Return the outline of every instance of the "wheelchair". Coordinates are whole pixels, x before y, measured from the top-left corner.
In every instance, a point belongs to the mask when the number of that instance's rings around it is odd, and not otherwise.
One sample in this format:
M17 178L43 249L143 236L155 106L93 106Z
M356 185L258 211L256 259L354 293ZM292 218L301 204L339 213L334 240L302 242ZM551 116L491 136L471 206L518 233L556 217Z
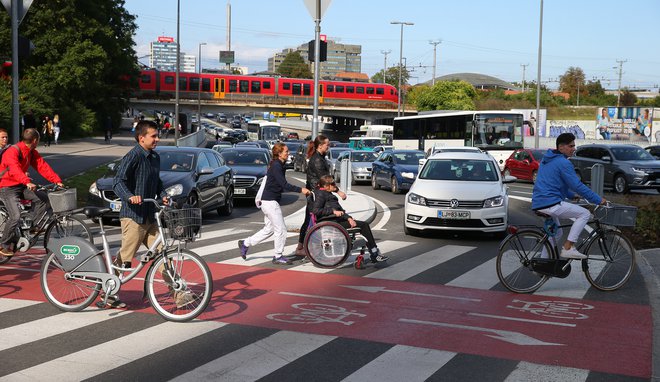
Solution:
M307 231L304 241L303 248L307 259L312 262L315 266L322 268L336 268L345 262L351 254L356 244L359 249L359 253L353 263L354 269L364 269L364 264L370 260L365 259L366 247L366 240L357 237L361 230L357 227L348 229L335 222L332 217L317 220L315 216L312 212L312 208L314 199L314 192L308 198L306 213L310 214L310 226Z

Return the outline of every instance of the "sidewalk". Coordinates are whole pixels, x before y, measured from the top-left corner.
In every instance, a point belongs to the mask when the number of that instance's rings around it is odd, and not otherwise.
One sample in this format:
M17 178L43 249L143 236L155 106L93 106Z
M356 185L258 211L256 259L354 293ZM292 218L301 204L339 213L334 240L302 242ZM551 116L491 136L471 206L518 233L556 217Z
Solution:
M341 205L346 211L346 212L356 220L365 221L369 223L374 220L376 213L375 204L371 198L363 194L351 191L347 193L347 200L339 200ZM302 208L285 218L286 225L289 232L298 232L304 220L305 208Z
M655 248L638 251L636 259L641 273L647 287L649 295L649 304L651 308L653 324L652 361L652 381L660 381L660 248Z

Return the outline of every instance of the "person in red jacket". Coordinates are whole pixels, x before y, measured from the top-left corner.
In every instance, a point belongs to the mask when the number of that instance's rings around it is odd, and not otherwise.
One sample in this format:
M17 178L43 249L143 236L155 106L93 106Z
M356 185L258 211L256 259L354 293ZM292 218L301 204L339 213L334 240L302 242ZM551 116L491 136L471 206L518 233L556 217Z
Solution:
M0 255L8 257L13 256L12 246L16 241L15 233L21 213L19 206L20 199L31 200L33 209L33 219L39 217L50 208L47 193L40 191L35 191L37 187L27 175L27 170L31 166L49 181L62 187L63 185L60 178L40 155L36 149L39 143L40 137L37 129L25 129L22 135L22 141L6 149L2 156L0 164L0 173L3 177L0 181L0 196L8 212L8 216L0 242Z

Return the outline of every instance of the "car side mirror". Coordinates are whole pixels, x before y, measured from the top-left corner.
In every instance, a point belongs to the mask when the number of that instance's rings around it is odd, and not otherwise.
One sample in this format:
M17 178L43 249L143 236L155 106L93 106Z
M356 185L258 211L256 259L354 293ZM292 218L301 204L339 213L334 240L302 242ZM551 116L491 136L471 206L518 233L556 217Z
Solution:
M116 163L112 162L114 163L109 163L107 166L107 167L110 171L114 171L116 167Z
M607 156L604 156L600 159L604 161L611 162L612 160L612 158L610 156L606 155Z
M203 175L212 174L214 173L214 169L210 167L203 167L198 173L198 175Z
M512 183L516 181L517 179L517 177L511 176L504 176L503 181L503 183Z
M522 162L524 163L522 164L529 165L530 163L531 162L527 159L524 159Z
M424 166L427 160L428 159L419 159L418 172L421 172L422 167Z

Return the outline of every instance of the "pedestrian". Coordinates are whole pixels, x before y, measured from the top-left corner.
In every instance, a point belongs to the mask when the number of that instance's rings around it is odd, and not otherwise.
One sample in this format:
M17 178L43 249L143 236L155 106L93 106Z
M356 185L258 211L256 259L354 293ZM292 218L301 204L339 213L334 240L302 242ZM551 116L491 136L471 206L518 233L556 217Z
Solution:
M260 207L264 215L264 227L253 235L243 240L238 240L238 246L241 253L241 257L245 260L250 247L259 244L274 234L274 248L275 252L271 263L280 265L287 264L292 264L290 260L283 256L283 252L286 239L286 226L279 203L283 192L287 191L301 193L305 195L311 194L309 189L295 186L288 183L285 177L285 169L284 164L288 158L289 152L288 148L284 143L278 142L273 146L272 153L273 158L270 162L264 187L260 203Z
M169 132L171 125L168 118L166 118L165 121L163 128L164 129L165 139L167 139L169 134Z
M58 114L55 114L53 118L53 128L54 138L54 142L57 146L60 133L61 132L60 119Z
M105 142L108 142L112 140L112 118L108 115L105 120L104 124ZM133 132L135 128L134 126L133 130Z
M325 157L330 146L329 139L323 135L318 135L314 140L309 142L306 156L309 162L308 163L306 173L307 175L305 187L311 190L316 188L322 176L331 175L329 165ZM305 213L305 217L299 233L298 244L295 253L296 256L305 256L303 245L304 241L310 221L309 213ZM347 196L344 192L337 190L337 193L342 200L345 200Z
M4 153L4 150L10 146L8 138L8 133L6 129L2 128L0 128L0 153ZM0 155L0 159L1 158L1 154Z
M44 119L42 126L42 133L44 137L44 145L45 147L49 147L51 143L52 139L53 128L53 124L49 117L50 116L45 116Z

